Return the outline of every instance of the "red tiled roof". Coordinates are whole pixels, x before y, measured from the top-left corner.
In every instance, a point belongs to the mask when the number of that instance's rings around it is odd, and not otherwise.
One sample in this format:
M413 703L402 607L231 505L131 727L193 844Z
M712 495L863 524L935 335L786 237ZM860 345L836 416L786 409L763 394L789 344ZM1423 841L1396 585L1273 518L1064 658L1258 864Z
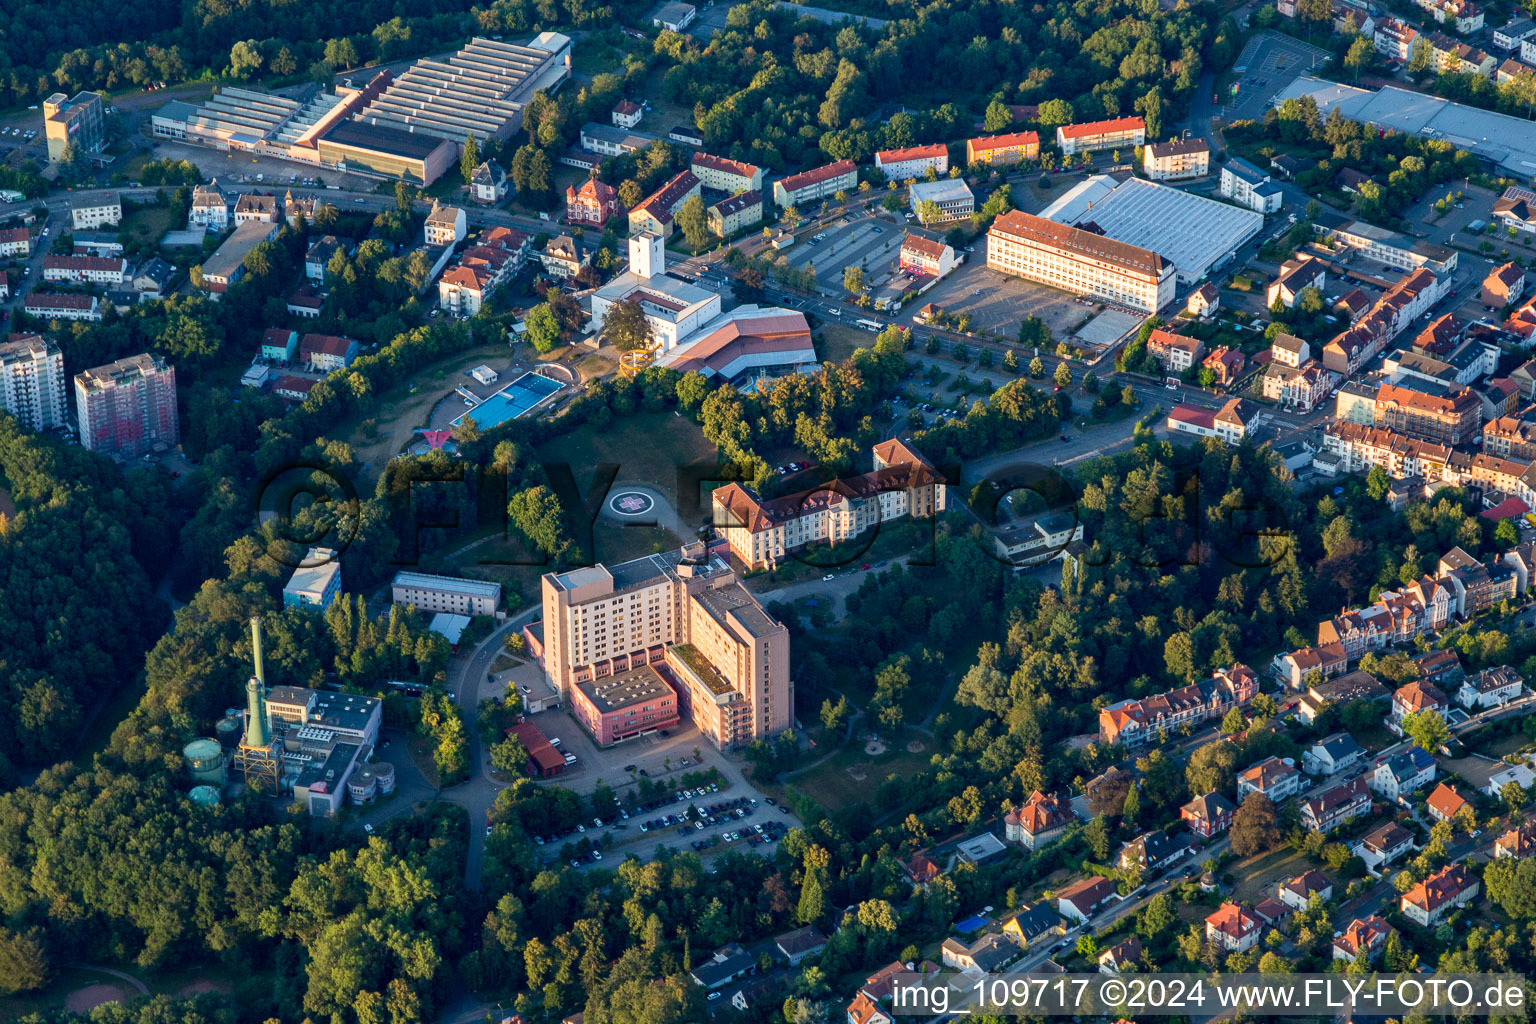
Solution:
M1047 244L1062 250L1081 253L1089 257L1114 264L1125 269L1160 277L1166 265L1164 258L1157 253L1070 226L1056 223L1021 211L1014 210L997 217L990 231L1024 240Z
M842 160L824 166L803 171L784 179L780 183L786 191L793 192L814 184L853 172L856 166L853 160Z
M701 167L717 170L746 178L750 178L760 173L761 169L754 165L747 163L717 156L703 152L697 152L692 155L691 166L696 168Z
M930 238L926 236L909 232L903 241L902 250L910 250L936 260L941 258L947 245L940 240Z
M994 150L1021 147L1038 146L1039 142L1038 132L1033 131L1026 131L986 137L973 138L968 141L969 148L976 152L988 152Z
M931 159L947 156L948 150L945 144L930 144L924 145L879 151L874 155L877 166L886 164L903 162L912 160Z
M1063 138L1079 138L1131 131L1139 128L1145 130L1144 118L1135 116L1062 126L1058 130Z

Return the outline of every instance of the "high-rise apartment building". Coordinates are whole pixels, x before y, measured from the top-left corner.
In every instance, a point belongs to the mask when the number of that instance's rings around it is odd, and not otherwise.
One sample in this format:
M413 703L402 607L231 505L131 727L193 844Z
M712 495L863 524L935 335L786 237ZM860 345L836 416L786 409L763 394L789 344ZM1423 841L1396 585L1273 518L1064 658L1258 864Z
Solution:
M698 541L675 552L648 556L613 566L594 565L542 577L543 619L525 631L548 679L581 722L605 723L596 735L606 744L640 734L662 719L654 680L646 672L646 686L636 688L635 700L648 704L650 714L626 714L613 693L593 684L647 665L676 693L677 702L714 746L723 749L738 747L789 728L793 717L793 690L789 675L788 629L770 617L740 583L730 566ZM631 731L610 732L614 724L627 722Z
M100 151L105 143L104 108L102 97L94 92L80 92L69 98L62 93L51 94L43 103L45 137L50 163L64 160L73 146L77 157Z
M67 415L64 366L61 352L56 344L36 334L13 335L10 340L0 343L0 408L18 420L23 426L36 431L48 430L65 425Z
M132 458L145 454L158 444L173 446L179 443L178 411L174 369L158 355L145 353L76 374L74 382L80 443L89 450Z

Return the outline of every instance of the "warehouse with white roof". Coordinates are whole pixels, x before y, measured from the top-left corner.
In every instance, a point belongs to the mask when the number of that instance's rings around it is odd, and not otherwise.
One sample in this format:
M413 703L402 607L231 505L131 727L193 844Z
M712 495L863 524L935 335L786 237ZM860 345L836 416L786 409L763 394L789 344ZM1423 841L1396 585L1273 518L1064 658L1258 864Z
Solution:
M1238 250L1263 229L1263 214L1166 186L1132 177L1120 183L1108 175L1094 175L1067 192L1039 214L1043 218L1094 232L1123 243L1158 253L1173 264L1180 284L1194 284L1233 258Z

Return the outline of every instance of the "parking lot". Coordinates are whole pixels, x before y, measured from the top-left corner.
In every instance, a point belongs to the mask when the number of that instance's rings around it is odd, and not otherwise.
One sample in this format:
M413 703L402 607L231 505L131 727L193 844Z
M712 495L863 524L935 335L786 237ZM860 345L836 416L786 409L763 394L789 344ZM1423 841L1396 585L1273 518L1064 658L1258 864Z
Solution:
M1029 314L1045 322L1055 339L1064 341L1095 307L1080 301L1067 293L997 272L986 267L984 253L969 254L966 262L911 305L913 316L923 304L934 303L949 314L970 313L974 329L1016 338L1020 322Z
M815 267L818 290L827 295L839 296L843 294L843 277L846 267L858 265L864 268L867 283L872 291L893 273L906 228L883 218L863 217L849 222L840 221L820 234L808 237L787 252L787 260L792 267L801 268L809 264Z
M1320 67L1330 56L1325 50L1273 31L1265 31L1250 39L1234 65L1233 72L1239 76L1236 96L1222 96L1222 101L1232 101L1219 109L1227 121L1263 118L1272 98L1299 76Z

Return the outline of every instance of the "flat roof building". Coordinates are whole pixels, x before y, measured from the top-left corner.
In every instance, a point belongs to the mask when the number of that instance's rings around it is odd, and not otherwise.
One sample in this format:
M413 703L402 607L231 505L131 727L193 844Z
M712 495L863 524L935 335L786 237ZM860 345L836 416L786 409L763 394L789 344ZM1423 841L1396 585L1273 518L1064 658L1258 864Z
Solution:
M215 295L222 293L244 276L244 261L247 255L261 244L274 238L279 230L277 224L259 220L251 220L238 225L225 241L202 264L201 271L206 289Z
M421 59L394 80L356 116L360 123L430 136L460 146L471 133L480 139L507 140L521 129L524 107L540 89L551 91L570 75L571 38L547 31L525 45L474 36L467 46L445 60Z
M1103 236L1135 247L1155 251L1173 263L1180 284L1194 284L1233 258L1238 250L1264 227L1262 214L1134 177L1118 183L1105 174L1091 177L1056 200L1040 216L1083 228L1093 225Z
M396 574L392 586L392 603L413 605L422 612L443 612L468 615L495 615L501 604L502 588L500 583L403 571Z
M321 163L345 170L356 170L428 185L442 175L457 159L457 145L434 135L401 130L386 123L370 123L358 120L341 121L316 142Z
M145 353L87 370L75 376L74 383L78 428L80 444L88 450L128 458L143 456L157 446L172 447L180 443L175 371L160 355Z
M8 340L0 343L0 409L14 417L23 426L34 431L43 431L63 426L67 423L66 382L62 352L57 344L36 334L13 335Z
M283 603L285 608L319 609L323 611L333 603L341 592L341 568L338 551L325 547L311 547L300 564L296 566L283 590Z
M105 146L104 107L102 97L95 92L82 91L69 98L63 93L52 94L43 101L44 131L49 162L59 162L65 160L72 146L77 155L83 156L98 152Z
M781 732L792 720L793 686L788 673L789 639L786 627L772 619L740 584L730 566L697 541L677 551L648 556L611 566L593 565L542 577L543 634L538 657L548 679L574 709L586 701L588 717L598 715L596 735L601 743L604 714L627 735L644 731L663 718L643 719L645 703L653 704L651 714L665 715L659 704L666 697L647 674L614 684L615 690L583 686L651 665L675 681L679 704L714 746L729 750ZM625 696L628 687L653 696L635 702ZM635 716L614 716L635 709Z
M804 313L778 307L763 308L749 304L740 306L706 324L695 337L658 358L655 365L683 374L696 371L708 378L721 380L741 389L754 390L759 380L795 373L815 373L820 367Z
M606 746L642 735L675 726L679 720L680 704L676 688L665 665L646 664L622 673L592 679L576 685L572 691L572 713L588 730L600 746Z

